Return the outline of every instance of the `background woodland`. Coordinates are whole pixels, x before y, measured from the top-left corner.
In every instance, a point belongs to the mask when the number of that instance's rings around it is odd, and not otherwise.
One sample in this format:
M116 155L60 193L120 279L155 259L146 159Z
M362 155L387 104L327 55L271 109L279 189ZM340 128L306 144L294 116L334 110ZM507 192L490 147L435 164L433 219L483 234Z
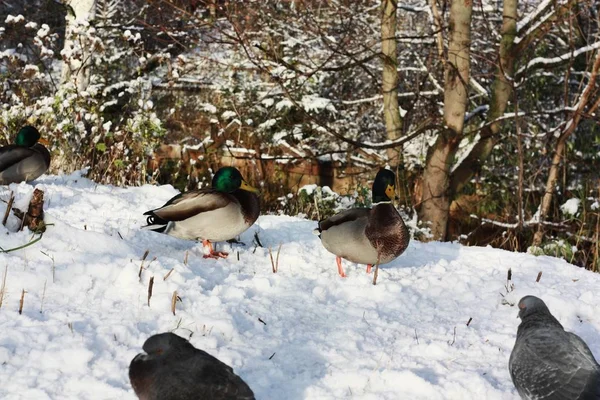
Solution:
M265 210L319 219L341 207L370 205L370 180L381 165L397 171L399 204L422 240L459 240L463 243L559 256L588 269L600 271L600 132L599 128L600 2L589 0L496 1L408 0L271 1L131 0L25 0L17 2L0 2L0 141L11 142L20 125L34 124L52 144L52 173L65 173L84 168L95 182L118 185L171 184L182 190L200 187L210 182L210 173L222 165L237 165L250 182L262 185Z

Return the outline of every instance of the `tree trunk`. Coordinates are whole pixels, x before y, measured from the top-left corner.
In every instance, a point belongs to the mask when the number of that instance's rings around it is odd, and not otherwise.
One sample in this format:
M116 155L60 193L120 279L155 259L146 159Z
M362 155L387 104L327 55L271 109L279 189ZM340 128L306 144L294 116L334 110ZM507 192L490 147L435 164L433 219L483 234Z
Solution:
M388 140L394 140L398 138L402 135L402 118L400 114L398 99L398 73L397 68L398 64L397 53L396 29L397 23L397 0L382 0L381 35L382 40L383 66L382 85L384 109L383 110ZM392 165L397 165L401 162L402 146L387 150L388 159Z
M556 144L546 185L545 192L540 205L538 228L534 236L533 245L540 246L544 236L544 228L543 223L549 213L554 191L565 149L566 142L568 138L576 129L583 113L585 112L589 115L593 114L600 104L600 96L596 98L595 102L586 109L586 105L590 102L590 96L595 89L596 80L600 66L600 51L597 51L588 82L581 95L576 105L574 106L575 110L570 121L568 121L565 128L559 137Z
M502 33L499 51L499 62L494 82L491 89L491 99L487 119L488 123L502 116L506 110L511 95L512 87L506 77L512 77L516 60L532 41L544 35L557 21L566 16L577 3L577 0L570 0L563 4L548 3L547 8L556 6L554 13L543 21L539 22L538 26L521 39L518 45L513 45L517 32L517 15L518 0L504 0ZM496 122L482 129L479 141L452 174L450 190L452 194L459 193L481 167L490 154L498 139L498 133L501 127L502 122ZM533 25L537 21L530 21L527 25ZM544 12L539 15L548 15Z
M75 37L77 23L83 21L90 21L94 19L95 14L96 0L69 0L67 4L75 15L68 13L66 17L66 28L64 49L67 54L72 54L74 51L82 53L75 57L68 57L64 64L62 72L62 83L73 81L76 85L78 92L86 90L89 83L89 70L91 50L78 42Z
M514 73L514 67L516 55L513 51L513 43L517 30L517 16L518 0L504 0L503 23L501 31L502 36L499 49L499 61L491 91L491 100L486 122L490 123L503 115L507 107L512 91L511 83L507 78L511 78ZM475 173L479 171L484 162L489 156L496 142L501 126L501 122L493 122L485 127L480 134L480 139L467 156L452 174L451 193L458 193L468 183Z
M436 143L429 150L423 177L423 196L419 214L421 220L430 224L431 232L434 240L446 240L446 235L450 201L449 185L450 181L450 169L459 143L462 137L464 120L468 99L467 95L470 76L470 31L472 8L472 1L452 0L450 12L450 35L448 47L448 57L445 68L444 109L444 119L447 129L439 133Z

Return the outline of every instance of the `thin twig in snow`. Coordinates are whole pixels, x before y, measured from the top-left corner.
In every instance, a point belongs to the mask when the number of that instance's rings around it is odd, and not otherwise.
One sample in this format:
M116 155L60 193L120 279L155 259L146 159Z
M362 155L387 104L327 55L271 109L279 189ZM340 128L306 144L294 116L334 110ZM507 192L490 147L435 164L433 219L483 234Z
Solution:
M150 300L152 296L153 287L154 281L154 276L152 276L149 281L148 289L148 293L147 302L149 308L150 306Z
M7 222L10 212L12 208L14 200L14 193L15 192L11 191L9 200L7 204L7 206L3 219L2 223L5 227Z
M22 313L24 303L24 299L26 291L23 288L22 291L19 304L19 309L18 311L20 316Z
M0 288L0 308L2 307L4 296L5 295L6 283L8 269L8 265L6 265L1 287Z

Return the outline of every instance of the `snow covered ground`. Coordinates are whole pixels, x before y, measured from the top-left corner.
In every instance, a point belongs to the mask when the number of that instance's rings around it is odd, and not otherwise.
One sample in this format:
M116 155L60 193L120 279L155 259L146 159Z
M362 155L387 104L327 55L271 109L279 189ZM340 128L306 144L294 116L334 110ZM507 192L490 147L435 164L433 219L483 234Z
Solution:
M334 259L311 232L316 222L285 216L263 216L241 239L246 245L219 244L218 249L232 251L228 260L206 260L201 257L201 244L138 229L145 223L142 212L161 205L177 192L171 186L123 188L97 185L75 174L67 177L44 176L35 183L46 192L46 222L52 224L39 242L24 249L0 255L0 278L7 267L6 286L0 313L0 399L135 399L127 374L129 363L149 335L170 330L188 338L192 333L191 343L228 363L252 388L259 399L290 400L313 399L518 399L506 368L519 322L515 304L522 295L533 294L542 298L565 327L585 338L596 356L600 356L600 320L596 306L600 275L587 272L558 259L455 244L412 242L403 256L381 269L376 287L363 267L345 262L348 279L338 277ZM30 241L31 232L13 232L19 221L11 216L7 228L0 226L0 246L6 250ZM10 188L16 192L16 207L25 209L34 186L23 184L0 188L0 198L7 201ZM256 231L265 247L281 248L278 272L273 274L267 248L255 247L252 237ZM171 298L175 289L180 297L174 316L171 312ZM505 288L508 268L513 272L514 291ZM153 297L147 306L148 281L154 276ZM22 315L17 314L22 289L26 290ZM149 250L140 281L138 277L142 255ZM0 203L0 218L7 204ZM544 273L536 284L538 272Z

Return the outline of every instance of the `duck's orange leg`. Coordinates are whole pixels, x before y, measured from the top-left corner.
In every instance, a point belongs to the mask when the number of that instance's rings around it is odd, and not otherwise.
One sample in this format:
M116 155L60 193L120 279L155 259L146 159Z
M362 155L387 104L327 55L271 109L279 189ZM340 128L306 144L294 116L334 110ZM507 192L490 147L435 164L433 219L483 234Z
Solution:
M366 273L369 274L371 273L372 269L372 264L367 264Z
M223 258L227 258L228 254L228 253L224 252L220 252L214 251L212 244L209 240L202 240L202 243L204 248L208 247L209 253L204 255L203 258L212 258L216 259Z
M346 274L344 272L341 261L342 260L341 257L337 256L336 258L336 262L338 267L338 272L341 277L345 278L346 276Z

